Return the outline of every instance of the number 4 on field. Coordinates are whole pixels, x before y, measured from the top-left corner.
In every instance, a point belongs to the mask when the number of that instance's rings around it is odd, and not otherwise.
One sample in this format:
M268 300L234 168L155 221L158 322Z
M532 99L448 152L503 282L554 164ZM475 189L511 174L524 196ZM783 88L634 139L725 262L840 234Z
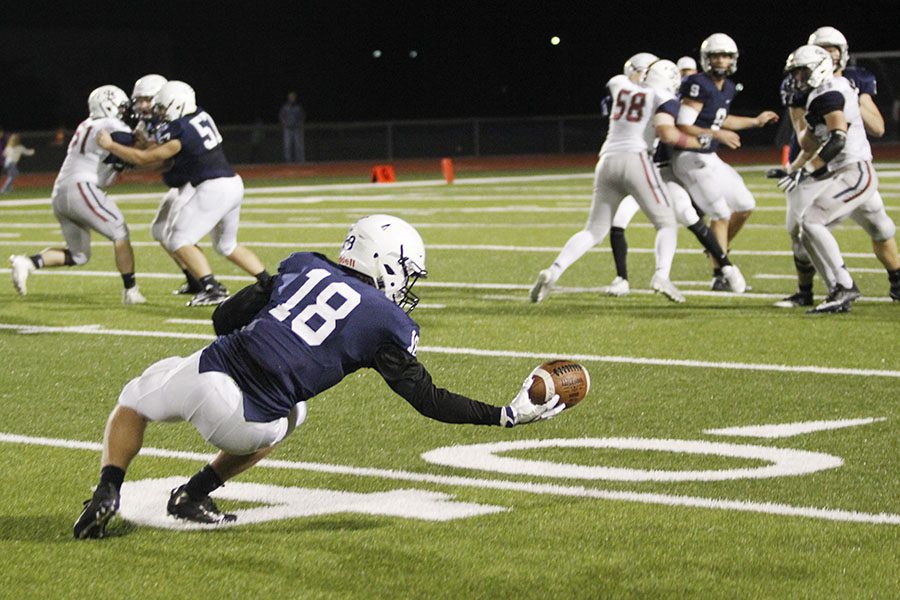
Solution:
M201 525L178 520L166 514L166 505L171 490L185 482L183 477L148 479L123 484L119 515L126 520L139 525L170 529L210 529L301 517L343 513L355 513L438 521L445 521L505 511L504 507L452 501L453 495L425 490L407 489L376 493L353 493L330 490L231 482L213 494L216 500L232 500L257 505L232 511L239 516L236 522L217 526Z

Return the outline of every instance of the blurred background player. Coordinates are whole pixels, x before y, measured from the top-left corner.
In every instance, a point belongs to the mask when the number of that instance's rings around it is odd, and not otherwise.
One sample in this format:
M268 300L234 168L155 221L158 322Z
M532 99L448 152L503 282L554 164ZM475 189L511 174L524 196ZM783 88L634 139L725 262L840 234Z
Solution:
M188 197L193 193L193 188L184 176L164 168L162 172L162 179L169 189L161 200L160 205L151 224L151 235L169 255L185 276L186 281L172 293L194 295L203 291L203 287L186 266L175 254L167 249L164 242L171 225L169 219L175 212L172 207L183 193ZM148 147L159 125L159 119L152 114L152 99L169 80L159 74L148 74L135 81L131 98L131 108L132 122L138 142L136 146L142 148Z
M700 59L702 71L687 77L681 85L681 104L677 121L679 127L687 134L702 136L705 129L728 129L734 131L763 126L779 119L774 111L764 111L752 118L728 114L737 92L737 86L728 76L736 72L739 53L734 40L724 33L715 33L706 38L700 47ZM710 217L710 229L727 254L730 244L751 214L757 203L738 173L715 153L720 143L714 139L699 149L675 149L672 162L673 171L699 208ZM719 267L714 267L713 290L725 290L729 287Z
M821 27L810 35L808 43L822 47L831 55L834 65L834 73L836 77L844 76L858 92L861 115L866 133L873 137L881 137L884 133L884 120L872 98L877 92L877 83L873 74L864 68L854 67L845 68L849 59L849 49L846 39L841 32L832 27ZM816 270L800 239L800 216L807 207L815 194L815 182L806 180L786 192L787 206L787 228L791 238L799 288L794 294L776 302L773 306L784 308L814 305L813 281ZM883 222L887 216L864 215L868 211L884 211L884 204L879 191L876 197L852 213L851 217L865 229L872 240L873 252L886 269L889 281L889 296L896 301L900 301L900 259L898 255L896 241L893 236L883 239L885 232L868 228L866 222ZM781 87L782 102L788 109L793 129L789 145L788 162L794 161L800 151L797 139L807 126L805 119L808 89L798 89L787 65ZM829 292L834 286L833 274L826 272L821 275ZM814 159L811 164L813 169L822 167L824 162ZM785 174L780 170L772 170L769 176L781 176ZM826 265L817 265L822 269L826 269Z
M539 302L546 298L557 280L567 268L603 239L610 230L613 215L626 195L632 195L657 230L655 245L656 269L650 283L652 289L675 302L684 302L684 297L669 279L677 241L677 225L668 189L648 154L658 136L662 142L685 148L700 148L702 144L697 137L683 133L675 127L666 127L666 116L662 106L668 102L672 108L679 103L667 86L665 77L651 80L660 87L636 83L624 75L615 75L607 84L613 103L609 132L600 152L600 157L595 170L592 204L585 228L571 237L550 267L540 272L530 294L531 302ZM678 78L676 66L669 61L659 61L661 69L668 68L673 78Z
M729 290L738 293L744 293L747 284L738 268L732 264L712 233L696 210L689 196L671 170L672 145L657 141L653 158L668 189L676 220L691 231L720 268ZM625 237L625 230L636 212L637 204L629 195L619 206L614 217L610 235L611 247L617 274L612 283L602 290L610 296L623 296L630 292L627 268L627 241ZM654 61L645 72L643 81L653 87L665 89L676 97L682 80L679 70L670 68L670 61ZM665 103L661 108L656 121L657 131L663 130L668 139L677 138L679 132L675 124L679 108L678 103ZM730 148L740 147L739 135L726 129L704 131L704 140L716 139Z
M627 195L621 202L615 213L610 230L610 243L616 263L617 276L610 285L602 290L609 295L620 296L628 294L630 290L627 272L627 262L623 258L627 253L627 242L624 235L624 230L630 221L640 208L633 196ZM646 71L652 63L658 60L657 56L648 52L641 52L632 56L624 64L623 73L631 82L640 83ZM609 117L612 109L612 96L606 96L600 105L607 107L603 112L603 116Z
M441 422L511 427L554 417L564 408L557 395L544 405L533 405L529 399L530 375L507 407L489 405L435 386L428 371L416 358L420 327L408 316L419 300L410 290L418 278L425 277L425 247L417 231L402 219L387 215L371 215L352 224L342 246L338 265L319 253L296 253L283 260L274 279L245 288L216 309L212 320L218 337L211 345L187 358L169 357L154 364L125 386L106 425L99 483L73 528L77 539L105 537L107 523L116 512L126 471L142 445L144 431L150 421L190 421L203 437L220 450L215 458L183 485L172 491L166 510L171 516L192 522L210 524L234 521L236 516L220 513L209 494L233 477L254 465L306 419L306 402L361 368L376 369L391 389L423 415Z
M116 86L106 85L93 90L88 99L89 117L78 126L69 144L66 156L53 187L52 202L54 213L61 227L66 246L62 248L48 248L33 256L15 255L10 257L13 284L20 295L26 295L28 275L34 270L49 267L85 265L90 258L91 246L90 240L91 230L96 231L113 242L116 266L122 277L124 288L122 299L125 305L146 303L136 283L134 255L124 217L115 202L105 194L104 189L112 184L118 172L115 157L98 145L98 136L104 135L119 142L123 147L133 142L132 132L122 119L129 101L125 92Z
M682 78L698 73L696 61L691 56L682 56L676 63Z
M36 151L23 145L19 134L12 133L2 150L2 154L4 161L3 167L6 177L5 181L0 189L0 194L5 194L11 190L14 182L19 173L17 165L22 156L33 156Z
M226 289L213 275L208 261L196 243L209 233L215 250L261 282L268 280L270 276L255 253L237 243L240 211L244 190L242 178L236 174L228 162L222 147L222 137L210 115L197 106L193 88L181 81L168 81L153 98L154 112L162 120L156 133L156 144L146 149L138 149L117 143L108 136L99 135L99 144L127 162L142 165L171 161L168 181L190 183L193 189L180 194L166 221L165 245L202 285L203 289L192 297L189 306L216 305L229 297Z
M872 156L862 119L857 93L845 77L834 77L832 56L820 46L804 44L789 56L786 66L798 90L808 91L805 119L808 125L799 139L801 150L779 182L779 188L789 190L800 185L808 172L803 169L814 157L826 165L808 174L814 183L804 182L805 189L814 186L810 202L800 216L801 239L822 278L833 278L834 283L826 300L807 312L813 314L847 312L860 293L844 263L838 244L830 230L855 211L859 216L859 221L867 231L878 232L879 238L893 237L896 229L876 195L877 176L871 164ZM864 208L874 204L871 211Z

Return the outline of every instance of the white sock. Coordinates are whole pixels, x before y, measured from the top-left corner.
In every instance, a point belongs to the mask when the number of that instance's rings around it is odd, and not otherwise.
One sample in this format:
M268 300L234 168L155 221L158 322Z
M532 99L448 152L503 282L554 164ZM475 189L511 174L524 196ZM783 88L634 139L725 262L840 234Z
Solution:
M584 255L590 249L602 241L603 237L598 237L588 230L582 230L570 237L560 253L550 268L554 281L572 264Z
M655 241L656 273L660 276L666 279L670 279L671 268L676 250L677 242L677 228L673 226L671 227L664 227L658 230Z

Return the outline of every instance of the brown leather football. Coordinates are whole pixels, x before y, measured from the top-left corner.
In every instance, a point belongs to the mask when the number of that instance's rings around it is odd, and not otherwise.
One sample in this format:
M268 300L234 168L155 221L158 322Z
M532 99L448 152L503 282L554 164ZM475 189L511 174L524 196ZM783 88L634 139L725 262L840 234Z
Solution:
M532 372L532 383L529 389L529 398L533 404L543 404L550 400L554 394L559 394L561 402L570 408L582 401L590 389L590 377L585 367L578 363L568 360L554 360L543 363Z

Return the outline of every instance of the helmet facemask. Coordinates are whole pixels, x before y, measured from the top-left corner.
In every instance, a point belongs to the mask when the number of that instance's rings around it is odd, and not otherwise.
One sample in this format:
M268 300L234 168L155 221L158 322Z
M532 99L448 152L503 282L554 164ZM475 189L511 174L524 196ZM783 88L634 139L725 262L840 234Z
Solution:
M796 49L788 58L784 70L791 75L791 86L796 90L803 92L819 87L824 81L832 76L832 58L829 52L820 46L812 45L806 45Z
M722 33L716 33L709 36L701 45L700 52L701 66L703 71L718 77L723 77L734 74L737 70L738 59L739 55L737 45L731 37ZM726 67L713 67L711 58L716 55L731 55L731 63Z
M427 272L423 267L419 265L411 258L403 254L404 249L402 245L400 246L401 255L398 262L402 270L402 278L403 282L398 291L394 293L393 301L408 314L419 304L419 297L411 291L413 285L417 282L419 278L427 278ZM386 272L392 270L390 265L386 263L382 265Z

